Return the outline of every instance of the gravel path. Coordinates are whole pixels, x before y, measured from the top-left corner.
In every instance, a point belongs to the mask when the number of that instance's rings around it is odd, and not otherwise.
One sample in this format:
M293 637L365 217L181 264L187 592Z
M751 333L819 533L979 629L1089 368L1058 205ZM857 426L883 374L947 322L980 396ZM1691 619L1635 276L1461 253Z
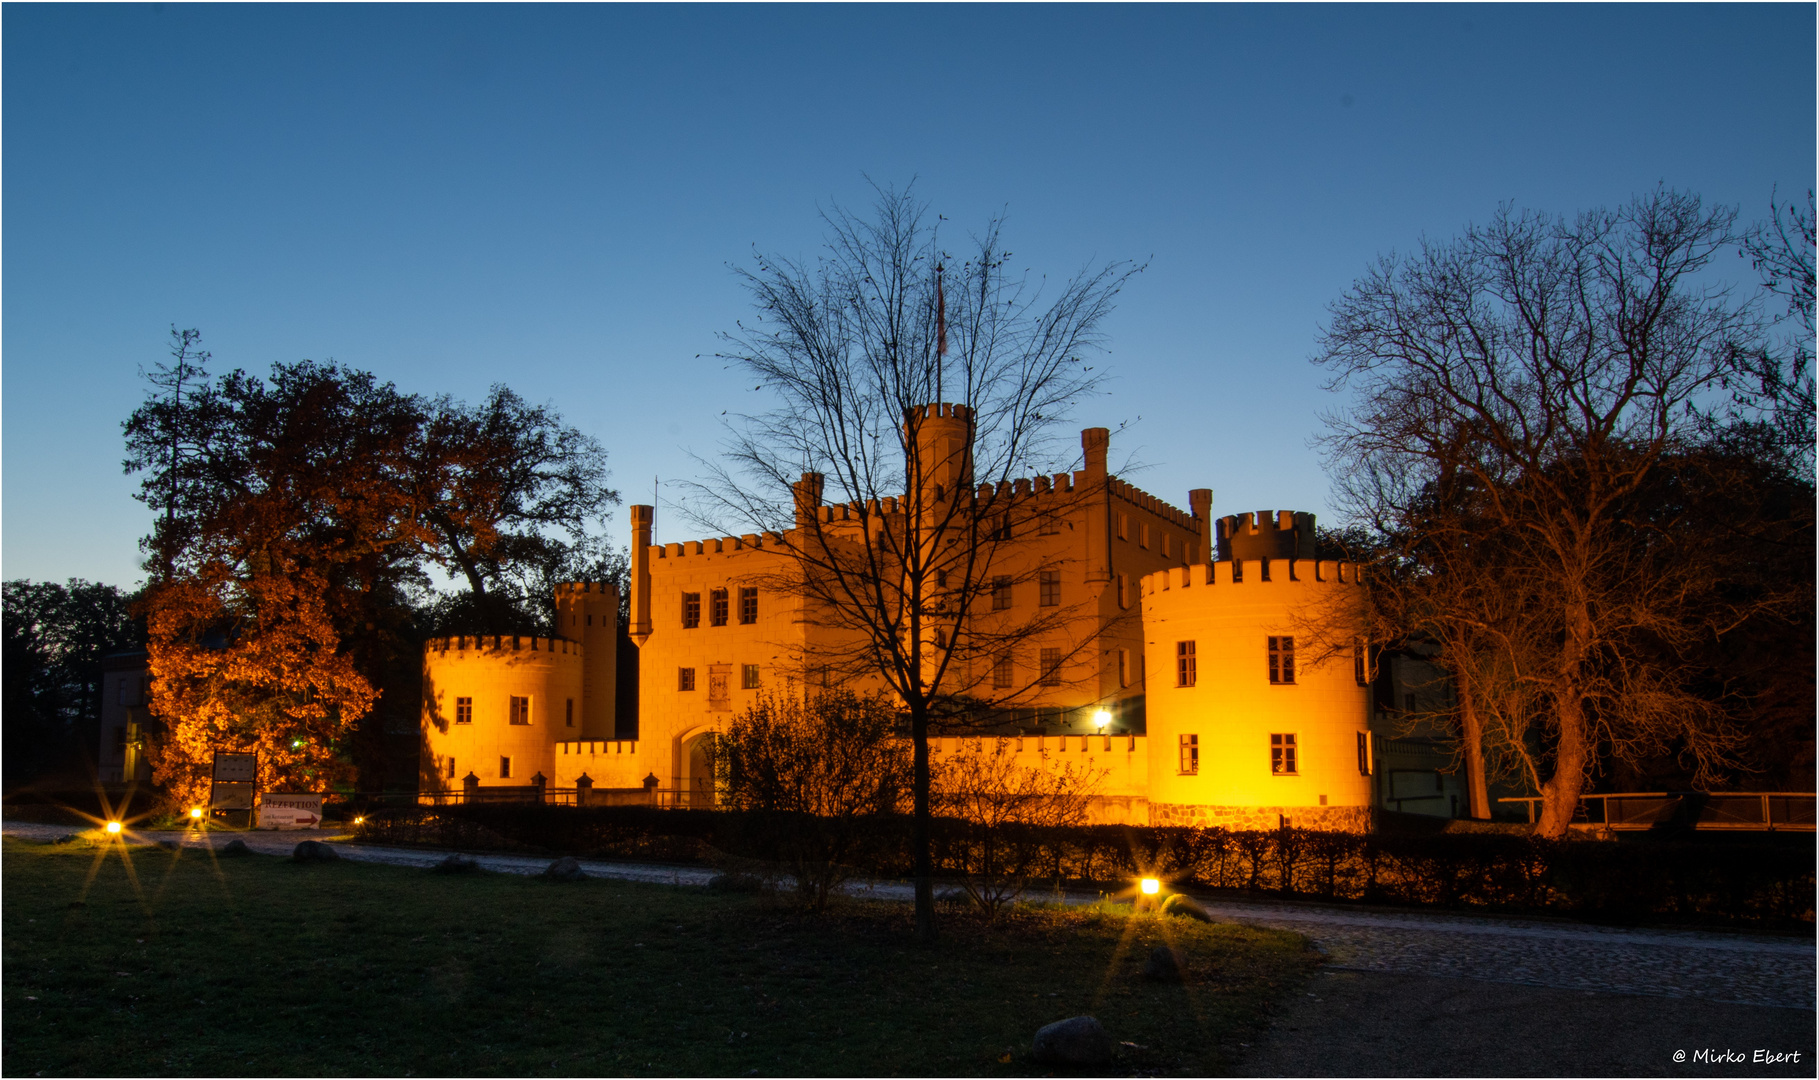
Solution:
M1300 932L1329 956L1328 970L1456 978L1602 994L1700 999L1714 1003L1812 1010L1815 1003L1815 946L1812 939L1688 930L1599 928L1562 921L1361 910L1312 904L1204 900L1218 919ZM705 885L717 872L709 868L582 860L582 867L590 876L660 884ZM443 859L445 851L335 842L345 857L358 861L426 867ZM543 858L477 853L479 864L495 872L540 874L549 863ZM237 834L256 852L287 856L304 833L253 833ZM187 849L225 843L228 836L175 832L133 833L135 840L179 842ZM67 826L9 822L4 834L43 842L70 832ZM880 882L853 888L854 893L879 899L908 900L913 892L906 883ZM1068 900L1090 903L1098 894L1070 894Z

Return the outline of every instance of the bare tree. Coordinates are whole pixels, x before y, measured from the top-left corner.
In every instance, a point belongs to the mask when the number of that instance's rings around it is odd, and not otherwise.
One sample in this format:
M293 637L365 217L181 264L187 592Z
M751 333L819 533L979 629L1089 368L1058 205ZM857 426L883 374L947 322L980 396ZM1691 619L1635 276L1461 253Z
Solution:
M1039 678L1004 687L1002 659L1042 634L1054 634L1072 615L1063 607L1030 618L994 611L993 595L1038 572L1013 557L1014 540L1040 528L1031 479L1067 454L1052 437L1075 403L1095 390L1101 376L1090 363L1115 297L1135 268L1123 263L1084 272L1051 290L1042 279L1010 272L996 219L971 238L962 257L946 252L926 206L905 192L881 188L871 219L837 209L825 213L827 247L813 263L758 255L754 268L739 272L757 307L756 319L727 335L724 356L775 397L771 410L739 418L723 465L697 491L697 516L716 523L731 518L781 537L791 580L778 583L803 600L820 654L804 660L881 684L902 704L914 749L913 820L918 935L928 941L935 933L929 839L930 783L928 740L932 721L1030 698Z
M1760 275L1764 289L1786 302L1786 312L1776 321L1790 325L1791 332L1784 334L1777 346L1746 355L1747 368L1754 381L1740 395L1748 407L1766 399L1770 404L1770 426L1798 475L1810 484L1814 475L1815 425L1815 218L1813 189L1809 189L1805 208L1791 200L1784 204L1772 197L1770 219L1755 226L1743 237L1742 249Z
M1384 258L1335 304L1315 361L1335 371L1332 388L1354 390L1351 410L1330 416L1325 444L1353 513L1398 540L1399 555L1414 561L1402 576L1404 618L1431 627L1444 665L1456 675L1494 674L1495 684L1520 690L1492 714L1515 726L1506 744L1520 752L1540 748L1533 766L1543 796L1540 833L1558 836L1566 830L1601 743L1620 758L1674 747L1703 778L1711 776L1737 746L1737 733L1711 701L1687 691L1673 658L1738 615L1710 602L1711 577L1659 541L1681 526L1660 519L1646 495L1665 464L1686 453L1699 431L1698 415L1740 372L1761 331L1755 313L1701 276L1718 252L1736 241L1731 210L1706 208L1693 196L1661 190L1617 210L1592 211L1570 220L1508 210L1450 243L1424 243L1412 256ZM1483 704L1482 688L1468 687L1464 700Z

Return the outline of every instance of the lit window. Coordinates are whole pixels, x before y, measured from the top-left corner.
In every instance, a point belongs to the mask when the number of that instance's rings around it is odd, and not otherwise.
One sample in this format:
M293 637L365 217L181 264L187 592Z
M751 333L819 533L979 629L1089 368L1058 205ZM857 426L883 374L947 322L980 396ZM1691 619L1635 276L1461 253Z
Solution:
M753 664L742 665L742 688L748 690L760 688L759 665Z
M1194 687L1197 682L1196 641L1177 641L1177 687Z
M1294 638L1286 636L1282 637L1272 636L1268 638L1268 670L1270 683L1282 685L1295 683Z
M1042 648L1041 652L1041 685L1048 686L1059 686L1061 682L1060 671L1062 660L1061 648Z
M455 724L470 724L472 720L473 706L471 697L457 697L455 705Z
M509 700L509 723L513 725L529 725L531 721L531 702L529 697L511 696Z
M1198 739L1197 734L1183 734L1179 736L1178 749L1179 759L1178 770L1181 775L1194 775L1198 773L1199 756L1198 751Z
M682 624L684 628L696 628L700 625L701 605L700 592L682 593Z
M1008 689L1014 685L1014 672L1012 658L1007 654L998 658L994 664L993 671L993 685L995 689Z
M729 614L729 604L728 591L723 588L711 590L710 595L710 625L715 627L727 625Z
M756 624L758 615L758 590L754 587L742 587L739 591L739 623L747 625Z
M1371 775L1370 762L1370 746L1368 732L1358 732L1356 736L1358 769L1361 775L1367 776Z
M1297 773L1296 748L1296 736L1292 734L1270 734L1271 762L1272 773L1276 775L1293 775Z
M501 756L500 760L499 775L500 779L508 779L512 777L512 759L508 756Z
M1040 571L1039 580L1039 605L1045 607L1058 606L1060 602L1060 571Z
M696 669L692 667L679 667L678 691L694 691L696 687Z
M998 576L993 578L992 589L993 611L1009 610L1012 605L1012 578L1008 576Z
M567 699L565 713L565 727L574 728L574 699Z

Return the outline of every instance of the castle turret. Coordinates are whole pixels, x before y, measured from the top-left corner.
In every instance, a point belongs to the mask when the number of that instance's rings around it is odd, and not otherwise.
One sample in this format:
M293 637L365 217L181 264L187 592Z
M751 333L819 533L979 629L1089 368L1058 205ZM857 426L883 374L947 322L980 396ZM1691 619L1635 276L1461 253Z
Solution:
M908 463L912 475L907 478L910 488L923 492L922 506L932 506L937 494L950 495L957 490L970 489L973 482L972 444L974 429L970 408L960 404L936 403L907 410L904 431L906 449L912 449Z
M570 583L557 586L556 600L560 633L583 646L583 692L574 726L565 728L560 736L565 739L611 739L615 737L616 717L616 658L619 604L619 592L607 583Z
M1217 559L1222 560L1314 559L1315 555L1315 514L1283 510L1274 514L1264 511L1226 516L1218 520L1216 533Z
M635 643L642 646L652 632L651 605L650 553L655 507L643 504L630 506L632 532L631 549L629 633Z

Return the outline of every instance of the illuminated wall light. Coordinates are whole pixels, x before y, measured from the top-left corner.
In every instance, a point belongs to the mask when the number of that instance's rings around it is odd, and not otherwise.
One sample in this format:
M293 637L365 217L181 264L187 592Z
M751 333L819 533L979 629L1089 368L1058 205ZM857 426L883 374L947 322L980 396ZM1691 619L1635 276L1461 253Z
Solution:
M1108 726L1111 722L1113 718L1111 711L1100 709L1095 712L1092 718L1095 726L1102 729Z

